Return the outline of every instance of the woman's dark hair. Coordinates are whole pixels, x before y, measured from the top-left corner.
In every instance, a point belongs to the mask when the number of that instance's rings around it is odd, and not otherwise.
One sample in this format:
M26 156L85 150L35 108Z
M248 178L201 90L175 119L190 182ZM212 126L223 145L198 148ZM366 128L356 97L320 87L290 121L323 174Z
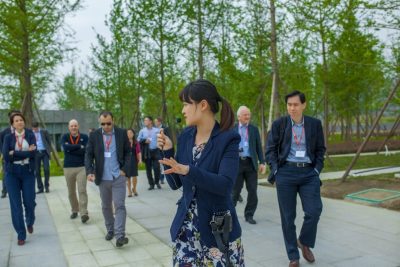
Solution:
M127 132L129 131L133 131L132 132L134 136L133 137L133 145L136 145L137 140L136 140L135 136L136 138L136 133L134 129L133 128L129 128L128 127Z
M12 125L14 121L14 117L18 116L22 118L25 123L26 121L24 117L21 113L13 113L9 118L10 125Z
M285 102L287 105L288 99L288 98L296 96L299 96L301 102L303 105L306 101L306 98L304 94L304 93L301 92L297 90L294 91L290 93L285 96Z
M233 127L235 118L234 117L234 113L228 101L221 97L218 92L214 84L207 80L199 79L191 82L183 88L179 94L179 97L182 102L193 103L193 102L198 103L203 100L207 101L212 111L215 115L219 110L219 105L218 101L222 103L220 125L222 131L227 130Z

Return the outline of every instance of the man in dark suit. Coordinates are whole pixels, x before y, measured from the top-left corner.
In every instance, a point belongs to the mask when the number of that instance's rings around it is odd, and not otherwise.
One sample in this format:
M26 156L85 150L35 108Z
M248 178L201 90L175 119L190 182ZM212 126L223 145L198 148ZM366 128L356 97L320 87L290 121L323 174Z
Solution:
M49 193L49 182L50 172L49 163L51 152L51 141L50 136L47 130L39 128L39 122L32 122L32 129L34 133L36 138L37 148L35 158L35 172L37 183L38 190L37 193L43 193L45 187L46 193ZM41 165L43 161L43 167L45 179L45 183L43 188L43 184L41 176Z
M101 127L90 134L85 156L85 166L87 179L99 186L100 196L102 204L102 211L107 231L105 239L110 241L115 235L116 241L116 246L121 247L129 242L128 238L125 235L126 213L125 201L126 195L126 174L127 164L129 164L130 146L127 135L125 130L114 126L113 116L111 112L107 111L100 112L99 121ZM112 206L114 202L115 216L114 218Z
M288 257L290 261L289 266L294 267L299 265L299 254L298 247L302 250L303 257L309 262L314 262L315 258L310 248L314 247L316 238L317 226L322 210L322 203L320 193L320 183L319 175L323 167L325 148L324 138L321 121L311 117L302 115L306 105L305 95L298 91L294 91L286 96L285 99L289 115L281 118L273 122L271 130L268 137L266 156L271 172L268 180L272 183L276 182L278 200L280 211L283 234ZM298 240L296 236L296 227L294 223L296 215L296 204L297 194L299 194L301 200L304 213L304 220Z
M251 115L250 109L245 106L240 106L237 112L238 122L235 126L235 128L241 137L241 141L239 145L239 155L240 159L238 176L233 191L233 200L236 207L244 182L246 182L246 188L248 193L247 198L247 202L244 213L245 219L249 224L257 224L253 217L257 207L258 201L257 193L258 177L257 172L265 173L265 161L262 149L260 136L258 128L250 123Z
M142 160L145 164L146 168L146 173L148 180L149 186L148 190L153 190L156 185L158 189L161 189L160 180L161 173L159 159L161 158L160 151L157 147L157 135L161 129L153 126L153 118L150 116L145 116L143 122L145 127L140 130L137 139L138 143L139 142L142 155ZM153 171L154 173L154 179L153 176Z
M9 134L14 133L14 129L10 124L10 126L6 128L2 131L0 133L0 155L3 145L5 136ZM7 195L7 191L5 183L6 171L6 169L4 164L4 160L2 157L2 164L3 176L2 185L1 198L5 198ZM18 110L11 110L8 114L9 119L12 115L22 113Z

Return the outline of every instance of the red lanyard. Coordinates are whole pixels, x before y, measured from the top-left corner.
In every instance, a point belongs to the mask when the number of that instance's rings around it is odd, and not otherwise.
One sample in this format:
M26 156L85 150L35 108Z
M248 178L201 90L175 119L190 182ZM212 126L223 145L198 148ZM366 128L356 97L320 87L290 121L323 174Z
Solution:
M76 143L77 145L80 139L80 133L78 133L78 135L76 139L75 140L74 142L72 135L70 133L70 141L71 143L76 145Z
M15 135L18 148L19 148L19 151L22 151L23 142L25 137L25 134L23 134L21 140L21 142L19 142L19 139L17 135Z
M108 141L107 140L107 135L104 135L103 133L103 140L106 146L106 150L109 152L111 141L112 143L112 134L110 137Z
M248 126L246 127L242 125L243 126L239 126L239 132L241 137L244 138L244 141L248 141ZM244 137L242 133L241 127L245 127L246 129L246 134Z
M300 146L300 144L304 134L304 126L302 126L302 132L300 138L300 139L299 141L294 130L292 126L292 132L294 137L295 143L298 145L296 146Z

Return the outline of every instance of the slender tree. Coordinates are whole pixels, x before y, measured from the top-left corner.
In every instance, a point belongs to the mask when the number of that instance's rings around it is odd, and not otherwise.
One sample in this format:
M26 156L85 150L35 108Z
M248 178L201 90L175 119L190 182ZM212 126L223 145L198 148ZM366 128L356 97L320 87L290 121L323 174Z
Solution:
M27 125L30 126L33 116L33 99L44 93L46 86L51 78L50 74L58 63L63 59L64 53L70 49L66 44L65 37L68 37L68 33L64 30L64 20L66 15L76 11L79 7L79 0L74 1L62 0L57 1L53 0L34 1L28 0L20 0L16 1L8 0L3 0L0 6L0 73L3 81L10 82L1 87L1 94L11 95L8 99L15 103L21 104L22 111L26 118Z

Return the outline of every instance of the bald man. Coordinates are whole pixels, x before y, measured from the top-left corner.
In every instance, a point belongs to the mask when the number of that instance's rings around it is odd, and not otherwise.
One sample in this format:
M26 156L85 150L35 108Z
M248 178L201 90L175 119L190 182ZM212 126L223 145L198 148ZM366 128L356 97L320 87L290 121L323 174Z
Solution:
M71 212L70 219L74 219L78 217L78 211L80 214L82 223L86 223L89 219L87 208L88 200L86 188L87 182L84 163L86 146L88 141L88 136L79 132L79 125L77 120L73 119L69 121L68 127L69 133L64 134L61 141L65 156L64 161L64 174L66 181L68 190L68 194L71 207ZM79 202L78 200L76 192L76 187L78 188Z
M245 106L240 106L237 112L238 124L234 125L241 137L241 141L239 145L239 170L237 179L233 191L233 200L236 207L236 205L245 181L248 193L247 197L247 201L244 213L246 222L253 224L257 224L253 217L257 207L258 202L257 189L258 172L265 173L266 168L265 163L264 154L262 151L261 141L258 128L250 123L251 115L250 109Z

